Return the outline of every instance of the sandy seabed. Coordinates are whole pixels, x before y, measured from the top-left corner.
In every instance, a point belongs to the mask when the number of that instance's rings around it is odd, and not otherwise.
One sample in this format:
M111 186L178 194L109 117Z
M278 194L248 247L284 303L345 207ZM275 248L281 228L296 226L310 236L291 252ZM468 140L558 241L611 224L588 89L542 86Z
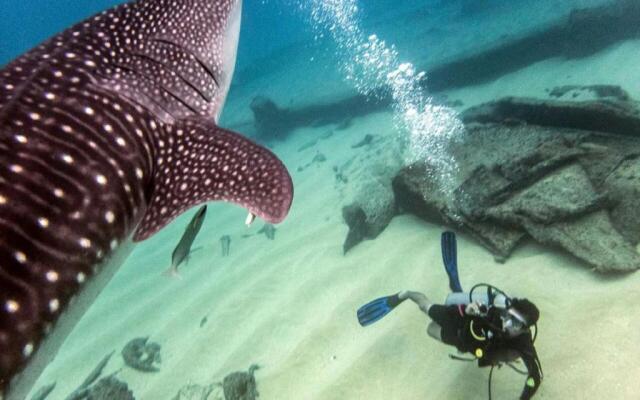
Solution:
M341 246L347 230L340 216L340 200L332 190L334 176L328 165L338 154L332 153L327 165L313 166L293 176L297 194L289 219L278 228L274 242L261 235L242 238L243 234L256 232L261 224L248 229L243 225L244 211L222 203L209 208L205 225L194 246L203 246L181 270L182 279L172 280L160 274L168 265L173 247L191 213L185 215L156 237L138 247L71 336L40 382L59 381L55 394L70 392L108 351L121 349L130 338L149 335L162 346L162 367L159 373L145 374L126 368L117 376L129 383L138 399L170 399L184 384L218 382L228 373L256 363L262 367L256 374L262 399L484 399L488 372L468 363L449 361L447 354L452 350L426 337L426 319L412 304L406 303L378 323L365 329L359 326L354 311L372 298L406 289L422 290L436 301L446 298L447 282L441 261L439 236L442 229L411 216L398 216L376 240L363 242L344 257ZM466 288L477 282L490 282L512 294L532 298L542 310L537 346L545 375L539 398L562 399L597 398L628 399L640 393L640 365L637 361L639 305L635 303L640 285L640 274L607 278L592 273L575 259L531 244L523 245L506 264L496 264L489 253L465 236L458 234L460 275ZM524 379L506 368L494 372L494 398L516 398ZM218 238L224 233L232 236L230 257L222 257ZM357 135L357 124L352 130L326 140L327 147ZM124 365L119 355L111 361L106 373ZM368 118L389 118L382 113Z

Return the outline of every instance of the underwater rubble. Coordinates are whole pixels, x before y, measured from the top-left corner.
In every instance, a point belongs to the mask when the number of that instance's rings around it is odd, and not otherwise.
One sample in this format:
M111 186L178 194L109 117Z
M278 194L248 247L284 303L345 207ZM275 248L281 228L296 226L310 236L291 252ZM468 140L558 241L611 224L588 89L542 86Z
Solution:
M554 101L523 98L505 97L505 98L475 106L464 111L461 116L465 125L476 123L484 124L495 123L506 125L526 124L544 127L575 129L591 132L607 133L635 137L639 137L640 127L640 110L636 103L624 101L587 101L583 102L569 101Z
M135 400L133 393L128 387L126 383L120 380L115 377L119 370L105 377L99 378L114 353L114 351L104 357L90 373L77 389L64 398L66 400ZM31 398L31 400L46 400L57 384L53 383L40 388Z
M126 344L121 352L123 358L126 365L141 372L157 372L160 370L157 366L161 361L160 351L162 346L154 342L149 342L149 337L133 338Z
M85 398L87 400L136 400L132 392L125 383L112 376L111 376L100 379L89 391L88 394Z
M203 385L193 384L189 384L179 390L177 394L171 400L224 400L216 390L220 386L217 384Z
M257 389L257 385L254 374L260 367L256 364L252 364L247 371L237 371L229 374L220 382L214 383L207 385L189 384L180 389L177 394L171 400L257 400L259 396Z
M206 385L188 384L179 389L176 395L170 399L175 400L257 400L259 396L255 374L260 367L256 364L252 364L247 371L238 371L232 372L225 376L221 382L216 382ZM80 386L63 399L68 400L135 400L133 393L126 383L116 378L115 375L120 372L120 369L106 376L101 378L103 371L114 353L114 351L103 358L85 379ZM140 354L139 350L150 346L159 350L159 345L152 343L147 343L148 338L136 338L128 343L129 349L136 348L136 355ZM46 400L55 388L55 382L40 388L29 400ZM146 369L152 363L144 363ZM152 352L151 357L158 353Z
M224 378L222 384L225 400L255 400L260 396L257 390L257 386L254 374L259 368L259 365L254 364L249 367L248 371L239 371L231 373Z
M379 219L378 214L367 209L381 210L380 202L386 203L386 209L410 213L428 221L447 225L467 232L493 253L497 261L505 261L522 240L529 238L548 246L563 249L586 263L598 272L629 271L640 269L640 255L635 248L640 242L640 208L636 205L640 191L640 114L636 104L631 102L601 101L576 102L536 100L510 97L468 109L461 115L466 127L466 135L458 142L452 144L451 151L460 168L459 181L453 193L453 199L447 198L435 179L435 171L425 159L406 166L393 178L391 193L380 196L364 196L343 210L349 230L346 243L350 249L358 242L353 239L373 238L369 232L381 232L391 218Z

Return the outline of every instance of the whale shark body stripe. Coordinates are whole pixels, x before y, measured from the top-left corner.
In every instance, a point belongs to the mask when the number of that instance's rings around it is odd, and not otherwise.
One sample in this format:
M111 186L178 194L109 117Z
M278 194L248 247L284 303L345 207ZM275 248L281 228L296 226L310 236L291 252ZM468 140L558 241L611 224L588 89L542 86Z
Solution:
M241 0L140 0L105 11L68 29L0 69L0 399L4 393L5 400L24 399L34 381L91 302L114 273L127 248L128 239L145 240L186 209L213 199L234 202L270 222L279 222L288 214L294 190L287 170L273 153L230 131L215 125L229 87L237 45Z

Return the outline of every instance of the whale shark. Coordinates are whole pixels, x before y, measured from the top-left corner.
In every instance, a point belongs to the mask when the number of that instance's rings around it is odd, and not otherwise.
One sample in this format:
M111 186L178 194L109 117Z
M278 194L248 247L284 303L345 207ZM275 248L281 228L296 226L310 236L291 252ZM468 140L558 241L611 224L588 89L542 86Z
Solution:
M232 79L238 43L242 0L138 0L117 6L80 22L5 65L0 71L0 399L25 399L33 384L82 315L119 267L133 243L147 239L183 212L207 201L227 201L249 210L248 222L257 216L271 223L279 223L287 216L293 197L293 184L285 165L269 150L217 124Z

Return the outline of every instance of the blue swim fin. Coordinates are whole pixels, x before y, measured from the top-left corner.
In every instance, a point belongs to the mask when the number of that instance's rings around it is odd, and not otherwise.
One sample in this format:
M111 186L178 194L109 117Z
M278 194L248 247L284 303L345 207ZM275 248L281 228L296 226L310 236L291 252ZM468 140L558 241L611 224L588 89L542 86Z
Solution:
M404 300L399 298L397 293L396 295L387 296L376 299L364 305L358 309L357 314L358 320L361 326L365 327L377 321L386 315Z
M441 241L441 246L443 262L449 279L449 285L452 292L463 292L459 279L457 265L457 256L456 237L454 232L448 231L442 232Z

